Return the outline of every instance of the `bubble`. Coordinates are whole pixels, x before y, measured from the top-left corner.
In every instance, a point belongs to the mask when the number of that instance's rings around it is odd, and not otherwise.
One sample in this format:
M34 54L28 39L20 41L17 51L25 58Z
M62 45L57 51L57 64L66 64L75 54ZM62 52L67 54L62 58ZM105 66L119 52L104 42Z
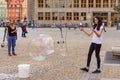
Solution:
M41 61L45 60L45 57L50 54L54 53L54 41L52 37L50 35L46 34L41 34L36 38L31 40L30 44L29 48L30 46L29 55L32 59L39 61Z

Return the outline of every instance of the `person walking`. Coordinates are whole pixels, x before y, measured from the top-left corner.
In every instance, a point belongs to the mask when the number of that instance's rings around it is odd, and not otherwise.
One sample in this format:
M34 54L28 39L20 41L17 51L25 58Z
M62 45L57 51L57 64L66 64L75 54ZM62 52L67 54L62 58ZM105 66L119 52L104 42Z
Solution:
M22 37L26 37L26 33L28 33L26 27L27 27L27 23L25 22L23 22L22 29Z
M6 36L8 40L8 55L11 56L14 55L15 57L16 55L15 51L16 39L17 35L17 31L16 27L15 27L13 22L11 21L7 28L6 35ZM12 55L11 55L11 47L12 49Z
M104 29L104 26L102 24L102 20L100 16L96 16L94 19L93 26L92 30L89 32L84 29L81 27L80 26L80 30L89 36L93 35L92 36L92 41L89 48L87 60L87 64L86 67L80 68L80 70L87 72L89 71L90 61L91 63L91 57L94 51L95 51L95 54L97 62L97 69L91 73L101 73L100 66L101 61L100 56L100 52L102 44L102 33Z

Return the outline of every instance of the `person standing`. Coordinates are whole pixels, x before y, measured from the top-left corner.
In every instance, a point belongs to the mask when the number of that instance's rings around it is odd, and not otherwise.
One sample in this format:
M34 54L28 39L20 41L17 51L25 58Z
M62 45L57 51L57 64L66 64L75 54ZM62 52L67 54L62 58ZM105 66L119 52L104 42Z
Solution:
M15 57L16 55L15 51L16 39L17 35L17 31L16 27L15 27L13 22L10 22L10 23L7 28L6 35L6 36L8 40L8 55L11 56L14 55ZM11 55L11 47L12 49L12 55Z
M26 30L27 24L26 22L23 22L22 29L22 37L26 37L27 29Z
M93 26L92 30L89 32L88 32L81 27L80 26L80 30L89 36L92 35L92 40L91 44L89 48L87 60L87 64L86 67L82 68L79 69L86 72L90 71L89 70L89 65L90 67L91 58L94 50L95 52L95 54L97 62L97 69L91 73L101 73L100 66L101 61L100 56L100 52L102 44L102 34L104 27L102 24L102 20L101 17L97 16L94 18Z

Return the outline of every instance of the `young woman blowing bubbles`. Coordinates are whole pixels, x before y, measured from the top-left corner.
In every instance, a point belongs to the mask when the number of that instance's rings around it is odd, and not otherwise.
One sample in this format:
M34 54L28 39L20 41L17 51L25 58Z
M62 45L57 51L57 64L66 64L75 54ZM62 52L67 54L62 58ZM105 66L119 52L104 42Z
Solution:
M80 69L83 71L88 72L89 70L90 63L91 61L91 57L93 53L94 50L95 52L95 54L97 62L97 69L91 73L101 73L100 66L101 61L100 56L100 52L102 44L102 34L104 27L102 24L102 21L100 17L96 16L94 19L93 28L90 32L88 32L82 28L80 28L80 30L89 36L93 35L92 36L92 40L91 45L90 45L87 59L87 63L86 67Z

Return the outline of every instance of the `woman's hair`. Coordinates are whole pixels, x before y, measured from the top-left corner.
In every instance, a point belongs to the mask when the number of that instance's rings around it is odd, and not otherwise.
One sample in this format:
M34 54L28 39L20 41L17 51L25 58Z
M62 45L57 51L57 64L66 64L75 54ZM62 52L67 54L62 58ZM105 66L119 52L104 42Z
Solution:
M98 24L94 23L96 22L94 21L93 29L95 29L97 27L98 32L99 31L102 24L102 20L100 16L98 16L94 17L98 19Z
M13 28L14 24L13 22L12 22L10 22L10 26L12 26Z

